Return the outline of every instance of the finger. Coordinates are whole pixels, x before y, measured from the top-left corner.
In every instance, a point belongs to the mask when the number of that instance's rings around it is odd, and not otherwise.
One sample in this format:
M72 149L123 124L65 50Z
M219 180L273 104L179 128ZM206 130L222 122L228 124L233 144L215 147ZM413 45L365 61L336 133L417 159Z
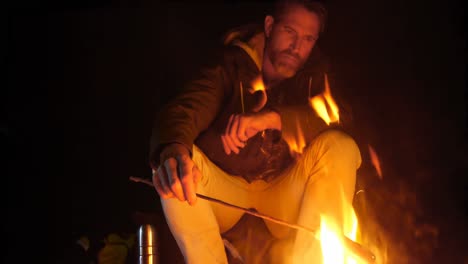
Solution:
M161 166L160 166L157 171L157 174L160 185L161 183L162 191L164 192L163 196L172 197L174 197L174 195L171 190L168 183L168 178L165 167Z
M228 123L225 130L225 135L228 135L230 130L231 125L234 118L234 115L231 115L228 121Z
M160 197L164 199L172 198L173 196L171 191L169 194L165 192L163 187L159 178L158 172L153 170L153 175L152 179L153 185L155 188Z
M227 155L230 155L231 151L231 150L228 145L226 141L226 136L222 135L221 134L221 138L223 145L224 150Z
M192 160L191 160L189 156L183 156L178 158L178 163L180 175L179 174L182 187L185 198L191 206L192 205L193 205L196 197L195 194L195 189L193 176L192 171L194 165Z
M237 154L239 153L239 151L238 147L234 144L229 136L225 136L225 140L228 147L231 151Z
M247 126L247 118L243 117L245 118L241 118L238 123L238 127L236 132L239 139L241 141L245 143L247 141L249 137L248 138L246 134Z
M159 177L156 170L153 169L152 172L152 179L153 185L155 188L160 197L162 197L164 196L164 192L160 182L159 179Z
M239 140L237 133L238 128L239 124L239 119L241 119L242 118L238 115L236 115L233 119L230 129L229 134L228 134L231 139L232 143L237 147L241 147L241 148L245 146L245 144Z
M181 201L185 201L185 198L183 192L182 186L180 181L179 178L177 170L177 160L173 158L168 158L164 163L168 177L167 177L169 181L169 186L171 190L177 198Z

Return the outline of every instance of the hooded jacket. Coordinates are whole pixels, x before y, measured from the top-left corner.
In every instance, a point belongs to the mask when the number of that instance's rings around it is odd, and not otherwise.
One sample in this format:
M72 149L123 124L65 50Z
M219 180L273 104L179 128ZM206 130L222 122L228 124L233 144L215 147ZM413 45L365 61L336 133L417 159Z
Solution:
M252 92L252 82L261 75L262 62L265 37L261 25L248 25L228 32L224 38L224 46L214 62L201 70L198 77L187 83L179 95L163 107L157 114L151 139L150 162L159 165L159 153L165 145L171 143L181 143L191 151L194 143L203 151L208 158L227 173L244 177L249 182L257 179L270 180L279 174L292 164L296 156L294 150L291 146L300 144L302 139L306 146L315 136L330 127L314 112L309 103L309 98L321 93L324 89L324 77L329 68L328 61L316 44L305 64L294 76L263 92ZM278 112L281 118L282 130L265 130L250 138L238 154L225 154L220 136L225 132L231 114L250 113L260 110L265 110L272 110Z

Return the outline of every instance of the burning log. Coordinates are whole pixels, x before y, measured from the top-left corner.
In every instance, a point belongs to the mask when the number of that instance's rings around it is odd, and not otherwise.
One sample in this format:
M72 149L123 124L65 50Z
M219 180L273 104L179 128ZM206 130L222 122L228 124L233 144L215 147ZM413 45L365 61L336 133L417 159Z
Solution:
M306 231L314 235L316 239L320 240L320 235L318 231L299 225L291 223L260 213L253 209L244 208L239 206L228 203L224 201L200 194L197 193L196 196L201 199L223 205L227 207L239 210L251 215L257 217L279 224L285 226L298 230ZM349 253L358 260L362 263L375 263L376 258L374 254L369 250L360 244L354 241L343 235L342 238L345 247L348 253ZM131 181L143 183L149 186L153 186L152 182L148 180L141 178L130 176Z

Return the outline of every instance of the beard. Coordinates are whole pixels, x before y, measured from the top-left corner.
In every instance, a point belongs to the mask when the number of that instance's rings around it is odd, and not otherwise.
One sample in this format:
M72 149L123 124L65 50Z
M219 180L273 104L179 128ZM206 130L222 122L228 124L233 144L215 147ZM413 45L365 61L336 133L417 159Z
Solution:
M288 49L289 50L278 51L274 51L270 52L270 60L273 66L277 72L286 78L289 78L295 75L300 68L304 65L305 61L304 59L301 59L299 55L294 53Z

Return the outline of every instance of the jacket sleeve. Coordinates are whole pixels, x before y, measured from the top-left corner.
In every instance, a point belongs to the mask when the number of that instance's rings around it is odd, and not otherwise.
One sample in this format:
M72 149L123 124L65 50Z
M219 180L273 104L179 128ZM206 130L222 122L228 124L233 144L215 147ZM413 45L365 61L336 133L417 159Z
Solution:
M191 154L194 141L201 132L207 129L218 113L224 99L225 93L225 81L226 75L224 67L218 63L218 65L202 70L200 77L195 79L184 86L182 92L167 104L157 113L152 131L150 147L150 163L158 166L160 152L164 146L170 143L180 143L187 147Z

